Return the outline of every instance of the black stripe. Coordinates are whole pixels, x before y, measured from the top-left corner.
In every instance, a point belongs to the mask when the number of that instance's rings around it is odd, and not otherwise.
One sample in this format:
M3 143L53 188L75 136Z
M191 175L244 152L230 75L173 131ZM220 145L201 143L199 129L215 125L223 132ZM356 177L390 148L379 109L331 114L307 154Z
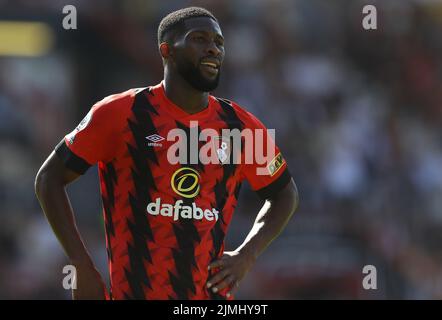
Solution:
M282 174L277 179L267 186L256 191L260 198L265 199L263 200L268 199L273 197L285 187L289 182L291 178L291 175L287 167Z
M172 276L169 273L172 287L177 296L178 299L188 299L188 293L189 289L194 295L196 293L195 282L193 278L192 271L197 266L195 256L195 243L200 243L201 241L198 231L194 223L193 219L181 219L175 224L173 224L173 230L177 240L178 248L172 249L172 253L177 273L177 277ZM183 199L183 205L190 206L192 205L192 199Z
M229 162L223 165L223 175L221 180L217 181L214 188L216 206L220 211L219 218L212 230L211 233L213 244L213 249L211 253L211 259L213 260L218 257L225 239L225 232L222 230L226 223L224 220L223 211L229 195L227 184L228 179L235 174L235 172L238 167L233 160L233 152L231 152ZM218 114L221 120L225 122L226 126L231 130L238 129L239 131L243 130L244 124L237 115L230 101L218 98L217 99L221 106L221 110ZM217 293L213 293L210 289L208 292L211 300L225 300L225 297ZM239 193L240 185L236 185L233 196L235 196ZM212 270L210 270L208 276L209 278L213 276ZM231 137L231 145L233 145Z
M191 145L193 144L191 141L191 133L190 128L178 121L175 121L177 127L185 132L185 136L187 145L186 156L185 165L194 169L200 172L204 172L205 168L205 165L201 163L201 159L198 155L197 157L197 163L195 163L191 164ZM198 146L198 154L199 155L200 148L204 145L203 141L199 141L197 142ZM201 132L201 128L198 124L197 131L197 135L195 136L199 137Z
M230 177L235 174L235 172L238 167L233 161L232 156L233 152L230 153L230 161L222 166L223 170L223 175L221 180L216 182L214 189L216 201L216 206L220 211L219 219L215 225L211 232L214 245L213 259L219 255L223 241L224 243L225 234L222 229L222 227L225 223L222 213L228 197L227 182ZM224 121L229 130L237 129L240 131L244 129L244 124L239 118L229 100L217 99L221 106L221 112L218 113L220 119Z
M113 262L112 248L111 243L111 236L115 236L115 231L112 217L115 209L115 187L118 183L118 177L115 168L112 163L108 163L102 173L103 178L105 186L105 193L102 189L102 199L104 212L106 219L106 224L105 229L107 240L107 250L108 256L111 262Z
M193 219L179 219L173 226L174 234L176 238L178 247L171 250L174 261L177 274L176 276L169 271L169 277L172 288L178 299L185 300L189 299L189 291L194 294L196 293L195 282L193 278L192 271L197 266L195 256L195 244L201 243L201 239ZM192 206L192 202L196 199L182 198L183 202L183 206ZM196 164L187 166L196 170ZM178 199L174 198L175 203Z
M111 235L115 236L115 232L113 223L112 218L112 214L115 208L115 187L118 183L118 179L116 171L114 166L112 163L108 163L102 173L103 178L105 186L105 193L102 193L102 197L103 205L107 221L106 230Z
M157 159L152 147L147 145L146 136L157 133L156 129L151 118L151 114L156 114L156 110L152 106L147 98L146 89L136 94L132 108L132 112L134 116L134 121L128 120L128 126L134 138L135 146L127 144L128 150L133 162L133 166L131 169L131 174L134 184L134 194L129 193L129 203L133 217L133 221L127 220L128 229L131 234L133 242L127 244L127 248L129 257L130 270L125 269L125 275L131 289L127 296L133 299L145 299L144 287L151 288L149 277L144 266L145 261L152 263L151 253L150 253L147 242L153 240L153 235L150 224L146 215L145 209L147 205L151 200L149 192L150 188L156 189L153 176L147 159L153 162L157 163Z
M197 267L195 255L195 245L200 243L201 239L193 219L179 219L173 226L174 233L177 240L178 248L172 250L173 257L177 274L176 276L169 271L169 277L172 288L178 299L187 300L190 293L196 294L195 282L192 271ZM190 128L178 121L176 121L176 126L185 132L185 136L187 140L187 156L186 163L181 165L181 167L189 167L201 173L204 172L205 167L200 161L200 157L197 157L197 163L193 164L190 163L190 151L191 141ZM183 205L192 206L192 202L196 199L182 198L183 202ZM198 154L203 142L198 141ZM198 132L197 137L201 133L201 127L197 127ZM176 202L178 199L174 199Z
M83 175L91 166L89 163L82 158L78 156L72 151L68 148L63 138L55 148L55 152L58 156L63 162L67 168L79 174Z

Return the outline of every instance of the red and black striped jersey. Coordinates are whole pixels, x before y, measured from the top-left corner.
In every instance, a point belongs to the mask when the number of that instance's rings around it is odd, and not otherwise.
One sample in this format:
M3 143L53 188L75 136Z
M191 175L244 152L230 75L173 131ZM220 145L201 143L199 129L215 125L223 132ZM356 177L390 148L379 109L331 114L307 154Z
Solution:
M272 138L263 144L274 152L275 157L262 166L269 174L258 174L257 169L261 164L255 161L233 161L233 142L224 137L223 129L264 129L264 136L268 135L265 126L254 116L233 102L210 95L208 106L198 113L189 114L169 100L165 94L162 82L155 86L131 90L107 97L93 106L81 123L56 146L56 153L68 168L82 175L91 165L98 164L105 225L111 287L111 298L116 299L224 299L228 288L215 294L206 288L206 282L211 275L208 269L209 263L222 255L224 248L224 239L236 205L241 184L245 178L254 190L264 199L273 196L291 180L287 165ZM197 141L197 153L189 147L196 136L190 131L203 132L207 128L219 135L219 145L215 148L218 161L208 163L195 156L209 141ZM182 146L187 153L186 160L175 163L169 160L178 152L171 152L171 147ZM185 139L170 139L169 134L177 130L186 133ZM237 154L242 160L248 153L243 145Z

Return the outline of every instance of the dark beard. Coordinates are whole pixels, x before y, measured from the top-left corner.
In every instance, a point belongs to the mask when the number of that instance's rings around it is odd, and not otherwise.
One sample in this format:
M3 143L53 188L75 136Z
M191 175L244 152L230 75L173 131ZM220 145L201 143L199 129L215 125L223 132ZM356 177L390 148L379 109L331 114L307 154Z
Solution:
M210 92L214 90L218 87L220 76L220 69L216 76L213 80L209 80L202 75L200 70L196 67L189 61L185 60L180 60L182 61L177 61L177 69L179 74L195 89L199 91L206 92Z

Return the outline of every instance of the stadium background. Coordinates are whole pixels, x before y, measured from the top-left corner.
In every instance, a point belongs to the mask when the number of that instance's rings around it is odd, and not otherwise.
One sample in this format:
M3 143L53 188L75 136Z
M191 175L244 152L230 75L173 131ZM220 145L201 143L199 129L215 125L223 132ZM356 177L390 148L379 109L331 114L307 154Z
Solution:
M239 290L237 298L262 299L344 299L438 299L442 298L442 89L441 74L442 39L441 35L442 5L441 1L320 1L316 0L178 1L0 1L0 21L32 21L46 24L32 38L28 48L12 44L21 32L17 25L0 24L0 299L69 299L71 294L62 288L62 267L68 262L45 220L34 194L33 181L39 166L63 135L75 127L93 103L109 94L156 83L162 79L162 67L156 44L156 29L161 18L170 11L190 5L204 5L219 18L226 40L227 55L217 95L235 100L257 115L270 128L276 128L276 139L284 153L300 191L301 206L284 232L259 259ZM96 167L68 188L81 231L102 274L107 279L105 247ZM259 207L258 197L245 187L228 238L227 248L233 249L243 239ZM378 31L368 31L361 28L364 4L376 4L378 12ZM362 267L367 264L376 265L378 273L378 290L368 291L362 289ZM76 5L78 30L64 30L62 8L68 4Z

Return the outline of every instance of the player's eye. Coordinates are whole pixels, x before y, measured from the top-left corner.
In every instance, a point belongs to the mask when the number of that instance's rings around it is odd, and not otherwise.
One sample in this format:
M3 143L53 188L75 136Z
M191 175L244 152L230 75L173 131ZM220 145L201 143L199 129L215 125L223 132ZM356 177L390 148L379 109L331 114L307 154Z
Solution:
M202 36L195 36L194 39L195 40L198 42L202 42L201 43L206 41L206 38Z

